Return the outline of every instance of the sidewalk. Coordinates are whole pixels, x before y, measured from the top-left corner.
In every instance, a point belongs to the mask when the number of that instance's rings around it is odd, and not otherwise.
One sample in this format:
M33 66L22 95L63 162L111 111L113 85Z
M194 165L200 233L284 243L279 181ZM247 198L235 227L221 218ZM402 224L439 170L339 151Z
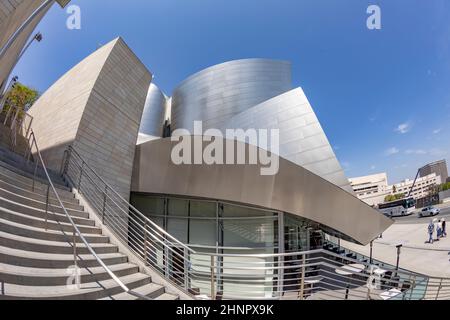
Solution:
M397 250L396 245L403 244L400 257L400 267L412 271L435 277L446 277L450 278L450 264L449 260L450 256L448 254L450 250L450 237L444 238L432 244L426 243L428 237L427 232L428 220L424 224L405 224L397 223L392 226L383 234L383 238L375 241L373 247L373 257L378 260L394 265L396 264L397 254ZM362 246L344 241L340 243L345 247L349 249L368 256L370 255L370 245Z

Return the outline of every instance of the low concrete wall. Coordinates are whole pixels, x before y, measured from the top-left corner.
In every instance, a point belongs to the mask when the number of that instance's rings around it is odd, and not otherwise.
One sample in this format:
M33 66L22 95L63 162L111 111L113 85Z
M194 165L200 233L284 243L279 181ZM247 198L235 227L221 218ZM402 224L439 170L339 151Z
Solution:
M439 198L441 202L446 203L450 203L450 190L447 190L439 193Z

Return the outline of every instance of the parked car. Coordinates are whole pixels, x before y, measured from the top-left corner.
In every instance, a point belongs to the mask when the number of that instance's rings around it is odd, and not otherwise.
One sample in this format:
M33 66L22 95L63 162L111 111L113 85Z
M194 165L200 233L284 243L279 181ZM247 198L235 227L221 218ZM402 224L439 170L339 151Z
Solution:
M420 212L419 215L420 218L425 217L430 217L438 215L440 213L440 209L436 208L432 206L431 206L423 208Z

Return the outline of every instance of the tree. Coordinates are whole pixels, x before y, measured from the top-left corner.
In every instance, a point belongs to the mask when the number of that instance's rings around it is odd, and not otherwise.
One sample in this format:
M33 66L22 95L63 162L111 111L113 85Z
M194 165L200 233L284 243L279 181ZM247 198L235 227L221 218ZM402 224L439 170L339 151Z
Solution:
M19 117L22 117L25 112L34 104L39 97L39 93L38 91L20 83L16 83L12 89L6 94L6 102L3 111L5 113L9 111L11 107L17 108L20 110Z
M385 202L389 202L399 200L405 198L405 194L403 193L398 193L400 194L388 195L385 197Z

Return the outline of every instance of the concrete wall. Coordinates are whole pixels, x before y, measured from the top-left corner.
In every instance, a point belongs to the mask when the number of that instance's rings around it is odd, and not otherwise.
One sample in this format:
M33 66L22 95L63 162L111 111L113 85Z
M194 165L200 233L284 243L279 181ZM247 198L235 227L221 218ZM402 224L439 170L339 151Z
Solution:
M129 48L122 39L118 38L93 53L58 80L35 104L29 112L34 118L33 126L38 142L48 166L56 170L60 168L64 150L71 144L94 169L127 200L129 196L133 161L139 126L151 78L151 74Z
M446 191L440 192L439 195L439 200L444 202L445 203L449 203L450 201L450 190L448 190Z
M0 0L0 48L3 47L11 36L22 24L45 0ZM18 57L30 36L47 11L45 9L41 14L37 16L17 39L0 62L0 89L3 83L7 81L7 77L14 67Z

